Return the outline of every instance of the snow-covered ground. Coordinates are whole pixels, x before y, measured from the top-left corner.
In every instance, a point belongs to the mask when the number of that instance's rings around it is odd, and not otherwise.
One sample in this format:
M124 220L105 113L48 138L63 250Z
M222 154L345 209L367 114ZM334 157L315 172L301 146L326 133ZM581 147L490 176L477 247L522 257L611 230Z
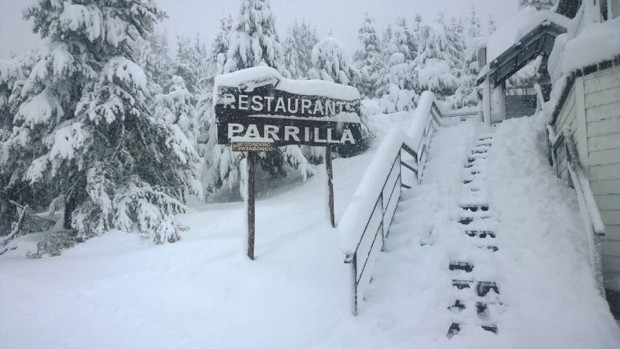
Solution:
M264 196L257 203L257 261L251 262L243 255L244 215L242 203L204 205L181 218L191 228L178 243L158 246L138 240L136 235L112 232L68 250L61 257L27 260L23 254L34 242L22 241L22 248L0 257L0 348L444 348L617 348L620 344L620 332L594 286L584 252L575 196L546 166L543 150L533 135L538 127L533 118L505 122L498 128L485 172L486 194L497 221L497 244L500 250L494 254L494 263L479 270L498 281L504 306L496 318L500 334L496 335L473 327L448 340L445 335L452 319L447 307L454 301L455 293L448 270L449 260L469 254L461 248L464 237L454 233L453 220L458 218L458 199L462 197L463 163L478 133L490 132L474 122L442 129L434 139L423 184L405 193L388 241L388 252L383 254L374 271L375 276L357 317L350 316L350 274L338 245L338 238L325 217L324 177L316 176L304 184ZM334 160L337 218L342 214L373 155L372 151L358 157ZM373 120L375 126L408 125L405 112L389 119Z

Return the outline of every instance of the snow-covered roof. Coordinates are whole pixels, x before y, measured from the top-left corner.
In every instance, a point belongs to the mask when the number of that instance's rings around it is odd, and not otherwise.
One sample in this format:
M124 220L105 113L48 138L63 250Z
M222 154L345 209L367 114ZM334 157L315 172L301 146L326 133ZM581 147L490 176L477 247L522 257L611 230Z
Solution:
M585 26L578 36L573 39L566 42L559 64L562 73L567 74L584 67L604 61L613 59L620 55L620 17L603 23L592 23Z
M564 16L554 12L546 10L537 10L533 7L525 7L519 11L516 15L501 27L487 39L487 62L491 62L517 42L525 35L546 21L556 24L565 28L569 27L571 20Z
M544 110L550 115L550 121L554 123L570 90L577 72L583 69L592 72L598 71L598 63L613 62L617 67L620 54L620 17L609 21L601 23L587 23L575 38L570 38L566 35L559 36L549 59L549 71L553 87L549 102L544 106ZM605 69L602 64L600 69Z

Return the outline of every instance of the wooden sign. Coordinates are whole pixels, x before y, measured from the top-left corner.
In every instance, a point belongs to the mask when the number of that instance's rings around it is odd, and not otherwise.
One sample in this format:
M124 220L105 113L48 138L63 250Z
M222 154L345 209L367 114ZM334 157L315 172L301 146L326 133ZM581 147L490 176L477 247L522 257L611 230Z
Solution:
M361 140L360 99L358 91L354 88L325 81L315 80L300 81L285 79L274 69L266 67L256 67L217 77L214 106L217 125L217 144L231 144L231 139L238 137L246 139L267 139L277 146L292 144L322 146L341 144L356 144Z
M255 232L255 166L256 152L270 151L279 146L294 144L303 145L324 146L328 191L328 201L331 226L335 226L331 145L355 145L361 141L360 98L359 92L355 88L319 80L298 81L285 79L274 69L267 67L256 67L216 77L214 92L214 108L216 119L218 144L231 145L233 151L247 152L247 254L250 259L254 260Z

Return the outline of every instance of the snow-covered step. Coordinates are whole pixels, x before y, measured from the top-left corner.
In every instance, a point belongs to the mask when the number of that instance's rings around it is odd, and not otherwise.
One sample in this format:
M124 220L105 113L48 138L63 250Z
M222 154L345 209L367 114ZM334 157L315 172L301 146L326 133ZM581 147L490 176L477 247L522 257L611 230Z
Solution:
M466 273L470 273L474 270L474 266L472 263L466 262L450 262L449 266L449 270L452 271L463 271Z
M500 288L493 280L497 277L496 272L492 265L493 258L492 253L498 251L495 241L498 223L493 215L486 192L486 187L483 174L486 168L486 160L493 143L493 135L480 135L463 165L461 196L457 202L459 206L458 217L455 222L460 230L467 237L460 246L459 251L452 251L452 261L449 266L453 278L451 283L455 289L456 300L448 308L452 315L447 334L448 339L458 334L467 326L476 326L490 332L498 333L498 327L494 321L497 313L496 306L502 303L499 298Z
M454 303L450 306L447 309L454 313L462 311L467 307L461 299L456 299Z
M467 215L461 215L457 222L462 225L469 225L474 222L477 221L483 221L490 220L491 216L483 212L481 213L471 213Z
M496 234L494 232L487 230L465 230L464 232L466 236L473 237L484 239L488 238L492 239L496 238Z
M487 197L481 189L480 191L476 192L471 192L471 191L465 196L457 202L459 206L472 205L487 205L489 201Z
M485 160L490 156L486 153L484 154L470 154L468 158L467 157L467 162L471 163L473 162Z
M497 246L493 245L485 245L483 246L478 246L479 249L484 249L491 252L496 252L500 249Z
M482 204L484 205L464 205L460 206L463 210L473 212L483 211L484 212L489 211L489 207L490 206Z

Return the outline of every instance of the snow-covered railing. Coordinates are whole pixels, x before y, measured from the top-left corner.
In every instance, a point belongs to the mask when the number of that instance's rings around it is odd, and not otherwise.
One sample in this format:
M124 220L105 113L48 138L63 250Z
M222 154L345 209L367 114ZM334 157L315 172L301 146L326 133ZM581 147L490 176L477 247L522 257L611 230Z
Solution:
M602 219L588 180L580 163L572 134L570 132L562 131L556 134L552 126L547 126L550 149L550 161L553 166L557 166L557 162L558 152L562 151L566 161L566 168L568 173L571 186L575 189L577 195L580 212L585 225L586 238L588 242L590 262L594 275L600 291L604 296L604 290L602 270L601 249L601 239L605 234L605 227Z
M441 124L445 126L458 124L458 123L467 121L468 120L481 120L481 112L474 110L469 111L465 111L445 113L441 114Z
M442 114L435 101L435 97L433 93L429 91L424 91L421 96L417 107L414 113L411 125L407 133L416 147L414 149L418 155L418 164L420 164L419 169L418 178L421 179L423 175L425 165L428 151L433 132L441 125Z
M345 263L351 265L352 299L352 313L357 316L358 308L358 300L363 297L364 291L370 282L371 276L370 269L383 249L403 188L409 189L418 182L421 177L433 132L438 127L441 114L434 101L434 97L431 92L423 94L417 110L414 115L408 134L399 129L393 129L385 137L373 159L345 212L338 226L341 250L346 254ZM403 168L413 175L407 176L403 172Z

